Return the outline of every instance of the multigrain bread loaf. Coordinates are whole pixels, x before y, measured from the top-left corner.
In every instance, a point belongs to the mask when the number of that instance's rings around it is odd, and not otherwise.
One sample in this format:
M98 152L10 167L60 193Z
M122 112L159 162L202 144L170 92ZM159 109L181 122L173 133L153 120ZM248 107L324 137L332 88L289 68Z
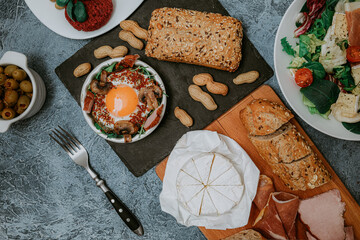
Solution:
M262 136L249 136L250 140L264 159L269 163L274 164L282 162L287 163L301 159L312 153L310 146L306 142L302 135L296 130L295 126L290 123L286 123L274 133L268 135Z
M240 118L242 122L250 134L251 135L267 135L273 133L290 120L290 119L294 117L292 113L287 109L281 105L272 102L265 99L255 99L240 112Z
M274 173L280 177L286 186L293 190L301 190L312 189L320 186L328 182L332 178L321 161L316 156L309 145L301 134L297 131L296 127L289 122L293 116L289 110L279 104L263 99L256 99L247 105L240 113L240 118L243 124L249 133L249 138L261 156L271 167Z
M252 229L247 229L228 237L222 240L265 240L265 238L258 232Z
M322 185L326 183L330 180L330 175L324 166L322 162L318 159L314 153L313 153L300 160L294 161L290 163L271 164L274 173L278 175L283 181L286 186L293 190L300 190L304 191L307 189L312 189Z
M235 18L214 13L210 13L174 8L161 8L153 11L148 30L148 40L145 51L147 56L161 60L186 63L200 65L233 72L238 68L242 57L241 48L243 34L242 23Z

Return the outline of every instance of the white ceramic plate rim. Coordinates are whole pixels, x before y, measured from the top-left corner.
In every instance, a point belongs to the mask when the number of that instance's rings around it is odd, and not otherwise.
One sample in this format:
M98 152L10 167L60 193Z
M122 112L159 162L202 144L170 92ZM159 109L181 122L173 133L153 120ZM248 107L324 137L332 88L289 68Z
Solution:
M99 135L105 139L112 142L119 143L125 143L123 138L109 138L99 130L95 127L93 118L83 110L84 104L84 100L90 83L95 77L102 67L112 64L112 63L121 61L124 58L115 58L106 61L100 64L90 72L85 81L82 87L80 99L82 112L86 121L92 129L94 131ZM167 99L166 95L163 94L162 102L160 103L164 105L161 115L160 120L157 125L147 131L139 137L139 134L132 138L132 143L143 139L150 135L158 126L161 122L164 116L166 109ZM159 83L159 85L165 94L166 92L164 84L158 73L149 65L139 60L135 61L135 66L141 66L146 67L149 72L153 74L155 81Z
M305 2L305 0L295 0L288 8L280 23L276 36L274 46L274 61L276 76L281 90L289 104L296 113L298 115L308 124L319 131L335 138L354 141L360 141L360 135L351 132L344 128L342 124L335 119L330 114L330 120L327 120L318 115L311 115L306 107L302 102L302 96L300 92L300 87L297 86L293 80L287 67L291 61L292 57L283 52L280 41L283 37L287 37L287 41L294 46L296 41L293 37L293 31L296 29L295 24L295 19L301 8Z
M105 33L112 29L116 26L123 20L130 16L141 4L145 0L133 0L129 1L125 0L113 0L113 12L111 17L108 23L99 29L94 31L89 32L79 31L72 27L68 22L65 17L65 9L59 10L55 8L55 3L51 1L47 0L46 1L40 0L25 0L26 3L35 16L47 27L54 32L64 37L72 39L87 39L91 38L96 37Z

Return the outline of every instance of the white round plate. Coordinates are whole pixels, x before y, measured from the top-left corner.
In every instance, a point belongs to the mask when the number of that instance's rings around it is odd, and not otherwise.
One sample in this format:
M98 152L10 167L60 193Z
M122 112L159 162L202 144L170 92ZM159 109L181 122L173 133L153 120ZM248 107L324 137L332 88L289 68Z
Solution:
M94 31L89 32L79 31L72 27L65 17L65 9L59 10L55 8L55 3L49 0L24 0L30 9L39 20L47 27L51 30L60 35L67 38L74 39L87 39L95 37L103 34L107 32L112 29L129 16L140 6L143 0L133 0L129 1L125 0L113 0L113 12L111 17L108 23L99 29Z
M158 124L147 131L139 137L138 133L133 139L132 137L132 143L143 139L151 134L158 126L161 122L164 116L166 109L167 100L165 87L163 81L155 70L147 64L137 59L134 66L141 66L146 67L149 72L154 76L156 83L157 81L164 94L160 106L164 105ZM83 109L84 105L84 101L91 81L95 78L96 74L105 66L111 65L112 63L122 61L123 57L121 58L116 58L108 60L100 64L90 72L85 81L82 87L80 99L81 109ZM117 143L125 143L124 138L108 138L106 134L104 134L99 130L95 127L93 117L92 119L91 115L82 110L84 117L86 121L92 129L99 135L109 141Z
M302 119L314 128L330 136L345 140L360 141L360 135L351 132L344 128L341 122L339 122L330 115L330 120L327 120L318 115L311 115L302 101L302 95L300 92L300 87L296 85L290 74L288 67L292 59L293 58L283 51L280 40L285 36L293 47L297 41L294 37L294 31L296 28L295 23L295 19L305 2L305 0L295 0L290 6L283 17L278 29L275 40L274 49L274 61L276 76L282 92L292 108Z

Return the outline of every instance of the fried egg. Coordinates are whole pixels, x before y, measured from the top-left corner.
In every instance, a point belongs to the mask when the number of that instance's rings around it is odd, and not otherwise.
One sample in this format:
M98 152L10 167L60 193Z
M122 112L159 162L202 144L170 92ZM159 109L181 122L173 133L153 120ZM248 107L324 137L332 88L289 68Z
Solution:
M107 81L111 83L112 87L106 95L102 95L98 94L95 96L95 100L92 112L92 115L95 121L107 132L112 132L114 128L114 123L121 120L129 120L140 125L146 120L147 116L150 111L145 104L139 101L138 98L139 91L141 87L147 87L155 84L142 74L129 69L119 72L112 73L107 77Z
M127 85L123 84L119 84L108 92L105 99L105 104L110 114L114 117L119 118L124 117L131 114L132 113L136 110L138 103L138 95L135 90L131 87Z

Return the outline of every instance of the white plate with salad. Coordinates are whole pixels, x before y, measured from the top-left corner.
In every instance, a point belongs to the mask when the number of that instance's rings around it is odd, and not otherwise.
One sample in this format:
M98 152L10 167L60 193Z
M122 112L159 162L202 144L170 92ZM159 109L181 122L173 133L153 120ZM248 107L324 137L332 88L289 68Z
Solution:
M276 75L281 89L286 99L297 114L312 127L330 136L345 140L360 141L360 36L360 2L337 0L295 0L290 6L283 17L276 36L274 48L274 59Z

